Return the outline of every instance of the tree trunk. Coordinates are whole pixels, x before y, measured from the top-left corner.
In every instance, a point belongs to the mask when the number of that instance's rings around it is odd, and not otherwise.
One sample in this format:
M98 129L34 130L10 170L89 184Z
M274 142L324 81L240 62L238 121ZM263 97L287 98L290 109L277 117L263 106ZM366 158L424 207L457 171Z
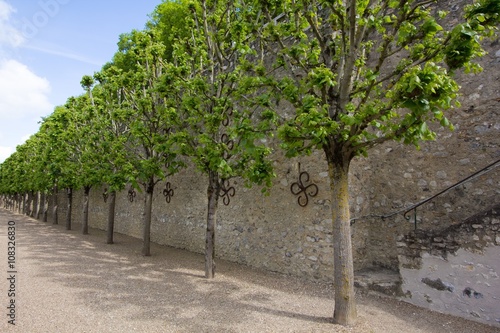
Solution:
M28 210L27 214L29 217L33 217L34 215L34 191L29 191L28 194Z
M114 234L115 209L116 203L116 191L112 191L110 194L110 200L108 210L108 218L107 239L107 244L113 244L114 242L113 238Z
M20 195L19 208L19 214L25 215L26 205L26 196L24 193Z
M31 217L34 218L38 219L39 199L39 192L37 191L36 190L33 194L33 207Z
M72 188L68 188L67 191L67 206L66 225L66 230L71 230L72 216L72 210L73 194L73 190Z
M211 279L215 277L215 271L216 267L215 262L215 235L216 217L218 205L219 196L220 192L220 186L219 175L215 172L209 172L209 185L207 191L208 203L207 222L206 237L205 260L205 278Z
M32 207L33 197L33 193L32 191L28 191L27 194L26 207L25 214L28 216L32 216Z
M27 215L28 211L28 197L26 193L23 193L22 198L22 208L21 212L23 215Z
M85 186L84 188L84 192L83 211L82 232L82 234L87 235L88 233L88 229L89 209L89 195L91 188L91 186Z
M43 222L47 222L48 220L48 212L47 199L47 195L44 191L42 194L42 198L40 204L42 214Z
M335 299L334 322L343 325L351 325L355 323L357 316L354 287L354 277L350 222L349 199L349 186L348 182L349 162L340 162L329 160L329 170L332 198L333 243L334 253L334 281Z
M146 186L146 191L144 199L144 218L143 241L143 245L142 254L145 256L151 256L150 249L150 235L151 225L152 207L152 203L154 188L154 181L152 178Z
M53 201L53 224L58 224L58 190L57 186L58 185L54 186Z

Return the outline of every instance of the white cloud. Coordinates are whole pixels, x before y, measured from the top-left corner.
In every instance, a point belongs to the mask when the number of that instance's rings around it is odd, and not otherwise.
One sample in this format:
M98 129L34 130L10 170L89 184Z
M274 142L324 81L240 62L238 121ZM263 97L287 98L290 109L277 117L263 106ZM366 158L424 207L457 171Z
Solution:
M10 147L6 147L0 146L0 163L1 163L13 153L15 151Z
M49 100L49 95L51 88L48 80L37 75L25 65L10 56L10 51L24 46L27 40L21 31L17 29L13 15L17 10L4 0L0 0L0 145L0 164L16 150L16 146L23 143L28 136L26 133L36 131L38 119L51 113L54 107Z
M47 80L36 75L25 65L15 60L0 60L0 116L3 119L17 119L26 117L41 116L49 114L53 110L53 105L49 102L48 95L50 91L50 84Z
M15 9L10 5L4 1L0 0L0 45L6 44L12 47L17 47L23 43L25 39L21 32L14 27L11 23L10 18L11 14L15 12Z

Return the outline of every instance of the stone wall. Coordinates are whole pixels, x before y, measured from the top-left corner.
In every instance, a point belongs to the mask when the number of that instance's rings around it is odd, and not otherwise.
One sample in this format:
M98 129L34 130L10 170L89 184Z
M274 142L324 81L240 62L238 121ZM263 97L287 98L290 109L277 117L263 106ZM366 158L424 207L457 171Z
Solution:
M399 266L396 237L410 233L413 227L400 214L386 219L365 217L373 215L385 215L400 210L424 199L453 184L500 157L499 143L500 69L500 44L498 39L486 42L487 55L480 61L485 71L477 75L457 74L457 80L462 86L460 101L462 106L449 112L448 117L455 126L455 131L437 128L437 141L423 143L420 150L397 143L388 143L371 150L368 158L355 159L351 164L350 183L351 217L357 218L352 228L355 264L356 270L382 267L397 271ZM277 177L270 197L263 197L257 189L246 189L240 180L230 181L237 191L229 206L221 206L218 216L217 237L217 254L221 257L259 267L326 280L330 279L332 270L331 219L327 166L322 152L316 151L312 156L288 160L278 151L274 156ZM199 252L203 252L206 209L206 180L190 168L169 179L175 192L169 205L161 194L166 183L161 183L155 192L152 232L152 237L155 242ZM471 183L431 202L418 210L418 227L425 230L443 229L449 225L459 223L499 201L499 174L495 172L485 176L484 180ZM141 238L142 194L138 192L134 202L127 201L127 191L118 195L116 231ZM307 207L300 207L290 189L304 170L310 175L310 183L318 185L318 195L309 198ZM106 208L101 195L102 189L92 189L91 206L91 225L102 229L106 227ZM449 19L452 24L461 14L461 8L470 1L456 0L452 2L440 1L439 5L450 12ZM74 217L77 222L81 215L80 192L75 199ZM60 207L64 209L64 199L62 195Z
M276 163L277 176L270 197L262 196L258 188L246 189L238 179L230 181L236 190L236 195L230 198L229 206L220 205L216 234L217 256L229 260L282 273L329 281L333 272L331 219L329 189L326 165L318 152L309 158L286 160L277 155ZM206 179L190 168L169 179L175 194L168 205L162 193L166 183L159 184L155 192L153 207L152 240L158 243L203 253L206 212ZM370 214L386 214L410 205L461 178L454 178L450 181L428 176L429 190L422 189L407 175L411 169L385 168L387 162L371 159L355 161L351 174L351 217L358 217ZM498 169L494 170L452 191L417 210L417 228L430 231L443 229L451 225L459 225L470 216L480 212L495 202L499 202ZM397 239L412 232L414 225L406 220L400 213L390 218L363 218L356 220L352 227L355 265L356 270L386 268L398 271L399 265ZM139 191L131 203L126 190L117 195L116 220L116 231L140 238L142 234L142 223L143 195ZM106 229L107 208L102 195L104 187L92 189L90 204L90 223L93 228ZM292 194L290 188L292 184L299 181L299 173L307 170L311 179L304 185L317 184L319 194L309 198L308 206L302 207L298 204L298 197ZM79 224L82 214L82 192L76 192L74 199L73 220ZM61 193L59 200L60 212L60 223L64 222L66 197ZM384 149L387 154L397 156L409 148L397 147ZM422 167L421 171L414 171L414 175L439 173ZM445 170L450 173L465 166L459 163ZM415 198L420 189L422 195ZM378 187L369 187L375 183Z
M390 143L373 149L368 158L355 159L351 165L350 182L351 217L357 218L352 228L356 270L383 267L397 271L399 266L396 238L407 234L414 228L400 214L386 219L362 217L369 215L385 215L416 203L455 183L500 157L499 135L500 72L495 70L500 62L494 51L499 45L494 42L490 48L490 54L483 59L483 67L492 69L480 74L459 78L463 85L462 107L451 111L449 116L457 129L453 132L437 128L437 141L423 143L420 150L397 143ZM316 151L309 157L286 159L278 150L274 157L277 177L269 197L261 196L259 188L247 189L239 179L230 181L237 191L227 208L221 204L216 234L217 255L226 259L281 272L329 281L332 275L331 216L327 166L322 152ZM206 179L191 168L185 170L169 179L175 192L169 205L162 194L165 183L159 184L155 192L153 207L152 239L156 242L199 252L203 252L206 209ZM459 223L499 200L499 172L494 171L433 201L418 211L418 227L425 230L443 229L448 225ZM116 231L138 237L142 236L142 195L139 191L133 202L129 202L125 191L118 194L116 214ZM304 170L310 175L309 183L318 185L318 195L309 198L308 206L300 207L290 188ZM92 227L106 229L106 205L102 197L103 188L91 190L90 221ZM76 193L73 212L76 223L81 219L81 193ZM64 214L66 196L60 195L61 220Z

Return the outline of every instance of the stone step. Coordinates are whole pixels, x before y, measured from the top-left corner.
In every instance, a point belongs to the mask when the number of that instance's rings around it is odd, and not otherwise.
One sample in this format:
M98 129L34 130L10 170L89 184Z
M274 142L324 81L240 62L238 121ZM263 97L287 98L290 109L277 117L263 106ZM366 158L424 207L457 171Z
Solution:
M380 293L391 296L402 296L401 285L401 278L399 272L383 269L377 270L373 269L371 270L365 270L359 271L355 273L355 287L359 289L363 292L375 292Z

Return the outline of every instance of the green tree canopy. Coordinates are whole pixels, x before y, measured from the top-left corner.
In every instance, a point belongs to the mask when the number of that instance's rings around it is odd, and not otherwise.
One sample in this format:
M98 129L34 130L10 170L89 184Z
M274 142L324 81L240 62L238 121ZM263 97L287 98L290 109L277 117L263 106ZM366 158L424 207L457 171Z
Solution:
M248 74L242 64L249 53L250 46L255 37L244 29L246 19L238 14L237 3L224 1L201 1L190 6L191 13L189 27L194 33L176 43L173 60L162 79L162 93L171 103L171 122L175 124L173 136L180 154L190 157L197 169L208 177L208 202L205 262L206 266L205 276L213 279L215 272L214 256L215 250L214 238L218 200L222 190L228 187L228 180L234 177L243 177L247 185L256 184L269 186L274 175L271 162L268 158L271 151L267 144L275 118L273 112L267 112L260 100L253 98L258 86L256 77Z
M113 64L107 69L117 74L108 77L109 86L112 94L116 93L116 88L119 87L120 107L114 119L128 128L129 133L125 143L126 158L137 178L130 179L136 188L140 183L145 191L144 243L143 255L150 256L150 231L153 190L158 182L175 173L183 166L170 146L171 127L168 114L172 111L167 106L168 96L162 96L156 87L160 84L160 78L165 70L164 45L159 42L158 31L154 29L147 29L143 31L134 31L120 36L119 49L113 59Z

